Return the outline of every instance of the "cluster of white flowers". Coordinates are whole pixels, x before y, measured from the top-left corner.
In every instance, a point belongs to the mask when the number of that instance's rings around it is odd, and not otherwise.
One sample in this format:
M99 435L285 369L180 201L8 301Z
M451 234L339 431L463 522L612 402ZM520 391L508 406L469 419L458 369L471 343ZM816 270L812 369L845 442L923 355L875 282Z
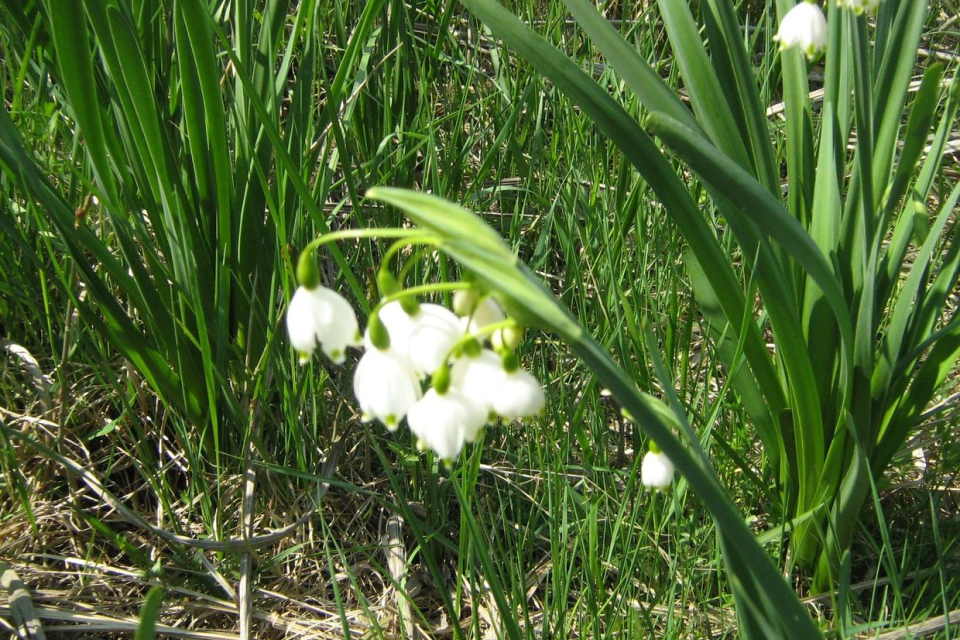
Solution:
M813 58L816 54L826 48L828 35L826 19L822 10L813 0L802 0L786 14L780 24L778 32L773 38L780 43L780 49L799 48L809 58ZM881 0L838 0L838 8L853 10L858 15L867 12L875 12L879 6Z
M428 303L419 304L408 298L385 303L375 312L361 340L354 311L342 296L319 285L308 267L303 269L302 283L293 296L287 314L287 327L292 343L304 363L318 346L337 364L343 363L346 347L365 348L354 374L354 390L364 422L377 419L393 432L405 417L421 447L432 449L444 460L454 460L467 442L475 442L481 430L490 420L524 418L540 414L545 404L545 395L537 378L520 368L514 352L521 335L494 299L470 289L458 290L453 298L456 313L440 305ZM424 394L423 385L431 377L431 387ZM489 338L493 349L484 345Z

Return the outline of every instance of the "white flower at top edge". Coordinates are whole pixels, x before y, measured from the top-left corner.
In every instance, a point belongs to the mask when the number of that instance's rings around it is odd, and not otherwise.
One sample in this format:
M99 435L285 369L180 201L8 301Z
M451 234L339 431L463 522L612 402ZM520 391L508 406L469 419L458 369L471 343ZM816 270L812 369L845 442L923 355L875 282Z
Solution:
M667 488L672 482L674 471L674 465L664 453L660 452L648 451L643 458L641 465L641 481L644 486L662 490Z
M395 431L412 406L421 398L422 392L419 379L403 355L395 353L393 349L381 350L372 346L365 351L357 366L354 376L354 392L361 409L363 421L378 419L390 430Z
M873 13L878 9L881 0L839 0L837 5L841 8L845 8L853 10L858 16L864 12Z
M286 323L292 345L300 354L300 363L306 362L314 352L318 343L326 355L337 364L343 363L347 346L360 346L358 324L355 313L347 300L334 291L322 286L312 289L301 286L296 290L287 310Z
M814 57L818 51L823 50L827 43L827 25L825 17L821 9L814 3L802 0L784 16L774 39L780 43L781 49L796 47L802 50L808 58Z
M531 417L541 413L545 404L545 395L539 382L535 376L521 369L506 373L504 378L493 392L492 409L499 415L506 419Z
M444 460L453 460L457 458L465 442L474 441L486 420L486 412L481 405L456 389L450 388L442 395L432 388L408 410L407 420L412 433L428 447L434 451Z
M494 411L494 400L498 387L505 379L507 374L503 367L501 357L489 349L484 349L474 356L465 354L454 361L450 369L450 377L451 387L458 390L482 404L487 413Z

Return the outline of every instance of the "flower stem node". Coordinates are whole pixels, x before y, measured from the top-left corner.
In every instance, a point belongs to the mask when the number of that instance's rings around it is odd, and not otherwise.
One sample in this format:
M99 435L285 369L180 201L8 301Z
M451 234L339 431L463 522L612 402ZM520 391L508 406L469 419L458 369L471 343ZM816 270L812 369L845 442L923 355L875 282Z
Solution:
M784 15L774 39L779 42L781 50L797 47L802 50L808 59L812 59L820 51L826 49L827 39L827 25L825 16L817 4L805 0L800 2Z
M286 317L287 329L292 345L299 354L301 365L310 359L319 344L326 355L336 364L342 364L345 359L345 348L360 346L359 329L355 313L347 300L335 292L318 284L312 288L302 285L296 290L290 302Z
M657 489L662 491L668 488L672 482L674 471L674 465L667 456L658 449L654 450L657 447L651 443L650 449L645 455L641 464L641 481L644 486Z
M881 0L839 0L837 5L841 8L844 8L852 10L859 16L865 12L870 14L875 13L879 6Z

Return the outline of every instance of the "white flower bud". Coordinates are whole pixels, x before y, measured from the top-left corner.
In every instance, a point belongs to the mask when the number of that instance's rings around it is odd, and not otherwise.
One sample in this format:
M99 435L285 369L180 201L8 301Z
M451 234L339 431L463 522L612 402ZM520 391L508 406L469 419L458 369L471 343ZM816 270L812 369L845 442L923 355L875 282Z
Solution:
M825 17L821 9L813 2L801 1L784 16L774 39L780 43L781 49L796 47L802 50L808 58L813 58L817 52L823 50L827 43L827 25Z
M354 392L361 409L363 421L378 419L390 430L394 431L410 409L422 394L419 378L404 357L390 349L383 351L374 347L368 349L360 360L354 375Z
M648 451L643 458L641 465L641 481L644 486L663 490L670 486L672 482L674 471L674 465L664 453L660 452Z
M296 290L287 310L286 323L292 345L301 354L300 363L306 362L314 352L318 343L326 355L337 364L344 363L346 346L360 346L358 325L355 313L347 300L334 291L321 286L311 289L301 286Z

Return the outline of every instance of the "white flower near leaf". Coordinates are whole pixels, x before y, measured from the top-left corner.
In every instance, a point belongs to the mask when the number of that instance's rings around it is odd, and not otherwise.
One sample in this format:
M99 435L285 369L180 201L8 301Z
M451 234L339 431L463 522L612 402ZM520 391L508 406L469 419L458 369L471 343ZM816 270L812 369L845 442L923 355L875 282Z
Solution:
M672 482L674 471L674 466L672 462L665 454L660 451L651 450L645 454L641 464L641 481L644 486L663 490L670 486Z
M476 290L469 289L465 290L458 290L453 296L453 309L462 318L461 322L465 333L475 334L481 332L484 327L502 322L506 319L506 315L499 303L491 296L481 296ZM496 330L490 337L491 341L502 343L501 330Z
M308 361L319 344L326 355L336 364L342 364L345 359L345 349L351 346L355 347L360 345L358 323L354 312L348 301L334 291L322 286L311 288L300 286L296 290L287 310L286 323L292 345L299 354L301 363Z
M486 421L487 414L482 406L466 395L451 387L443 393L438 392L436 388L432 388L408 410L407 420L412 433L427 447L433 450L444 460L453 460L458 457L465 442L474 442Z
M360 406L363 421L369 421L375 418L379 420L391 431L395 431L412 406L421 398L422 394L419 378L403 354L395 352L392 348L382 350L372 345L366 350L359 363L354 374L354 393Z
M825 17L821 9L815 3L804 1L800 2L784 15L774 39L780 43L780 50L797 47L809 58L813 58L817 52L825 49L827 42L827 25Z
M443 306L427 303L417 305L415 314L409 315L398 300L385 304L378 313L382 325L388 331L391 348L395 355L407 360L410 366L421 379L431 374L446 361L450 351L463 334L463 330L456 315ZM368 331L364 339L364 345L368 350L374 346Z
M493 392L492 404L494 412L506 419L523 418L532 417L540 414L545 406L545 396L542 388L536 377L528 372L518 368L505 374L504 379L496 387Z
M451 350L464 334L458 318L454 313L439 304L420 304L417 313L411 317L413 327L409 336L408 348L410 359L414 367L420 374L431 375L442 365L446 363Z
M501 357L489 349L483 349L474 355L466 348L465 353L454 361L450 369L451 386L479 402L488 414L494 411L494 400L499 386L505 379L507 375L503 367Z

